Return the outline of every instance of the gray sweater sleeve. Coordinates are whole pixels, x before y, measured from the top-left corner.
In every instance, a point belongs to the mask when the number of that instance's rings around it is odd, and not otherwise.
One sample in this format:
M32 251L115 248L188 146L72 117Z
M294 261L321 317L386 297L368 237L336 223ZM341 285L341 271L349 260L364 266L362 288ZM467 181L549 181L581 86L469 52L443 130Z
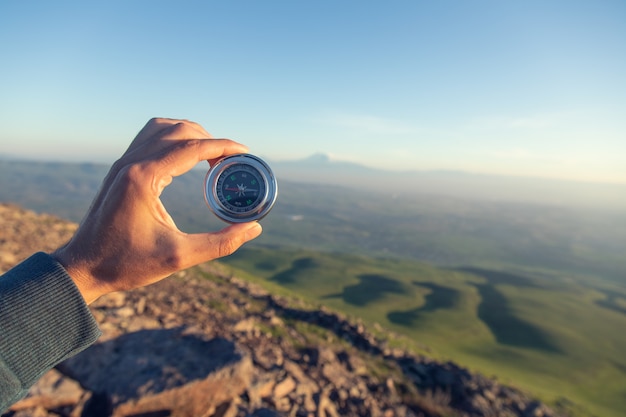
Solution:
M76 286L62 266L51 256L40 252L27 259L0 277L0 413L25 395L30 387L47 371L63 360L80 352L96 341L100 334L97 324Z

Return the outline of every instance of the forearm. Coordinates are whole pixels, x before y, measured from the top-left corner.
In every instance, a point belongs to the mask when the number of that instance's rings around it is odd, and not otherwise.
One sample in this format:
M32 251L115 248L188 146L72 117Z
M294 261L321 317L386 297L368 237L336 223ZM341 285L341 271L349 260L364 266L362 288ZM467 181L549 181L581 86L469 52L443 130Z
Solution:
M100 335L97 325L84 300L71 278L59 263L47 254L37 253L0 277L0 411L4 410L27 393L29 387L33 384L47 371L63 360L81 351L93 343Z

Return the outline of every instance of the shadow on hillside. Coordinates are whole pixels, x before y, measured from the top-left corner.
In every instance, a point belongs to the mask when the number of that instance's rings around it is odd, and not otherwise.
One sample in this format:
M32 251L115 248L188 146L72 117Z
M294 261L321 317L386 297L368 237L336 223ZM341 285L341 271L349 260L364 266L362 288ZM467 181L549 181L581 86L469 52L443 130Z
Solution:
M544 288L535 283L531 278L504 272L471 267L461 267L454 270L475 275L483 278L488 282L484 284L470 284L475 286L479 293L481 301L478 307L478 318L488 327L498 343L511 346L534 349L554 353L562 353L562 350L552 343L548 334L532 324L527 322L516 316L507 299L494 285L509 285L521 288Z
M94 345L59 365L58 370L80 382L82 386L94 392L105 392L119 401L146 396L186 384L190 381L203 379L217 370L241 360L242 356L236 351L234 343L222 338L205 340L193 335L186 335L183 328L144 330L122 335L114 339Z
M263 261L255 263L255 268L264 271L272 271L276 270L278 266L276 263L269 261Z
M412 326L419 320L421 315L425 313L430 313L440 309L451 309L456 306L460 298L460 292L454 289L447 287L431 283L426 283L415 281L412 284L418 287L430 289L430 293L426 295L424 305L410 310L402 311L393 311L387 314L387 318L393 323L405 326Z
M563 353L560 349L551 342L549 336L539 328L517 317L511 309L505 296L500 293L495 287L489 284L475 284L481 297L481 302L478 307L478 317L488 326L498 343L518 347L535 349L555 353Z
M319 266L317 261L313 258L307 257L299 258L293 261L291 267L288 269L272 276L269 280L277 282L282 285L287 284L291 284L297 282L299 274L304 271L308 269L313 269Z
M402 294L407 292L402 284L396 280L379 274L363 274L358 276L359 282L358 284L351 285L344 287L342 292L325 296L324 298L333 298L342 297L346 303L361 307L384 298L386 293L391 293Z
M603 308L611 310L615 312L620 313L626 315L626 298L622 294L615 292L604 290L600 290L596 288L596 290L601 292L607 297L604 299L594 301L596 305ZM620 300L621 300L623 304L620 304Z

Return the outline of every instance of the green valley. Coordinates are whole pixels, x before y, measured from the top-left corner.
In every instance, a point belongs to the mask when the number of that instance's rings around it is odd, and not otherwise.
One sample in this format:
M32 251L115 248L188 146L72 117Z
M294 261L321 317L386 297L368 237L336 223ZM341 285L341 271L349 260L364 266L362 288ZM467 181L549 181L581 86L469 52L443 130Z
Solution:
M526 271L511 272L474 268L439 268L410 260L384 259L344 254L271 248L247 248L225 259L225 263L272 285L278 285L312 302L319 303L392 330L402 336L389 343L409 346L440 358L453 360L489 376L495 376L505 383L518 386L553 404L578 404L591 415L618 416L626 407L623 383L626 379L626 362L622 353L626 350L626 333L615 330L626 328L626 313L606 304L608 297L596 290L581 285L565 276L547 276ZM626 300L626 292L615 290L614 299Z

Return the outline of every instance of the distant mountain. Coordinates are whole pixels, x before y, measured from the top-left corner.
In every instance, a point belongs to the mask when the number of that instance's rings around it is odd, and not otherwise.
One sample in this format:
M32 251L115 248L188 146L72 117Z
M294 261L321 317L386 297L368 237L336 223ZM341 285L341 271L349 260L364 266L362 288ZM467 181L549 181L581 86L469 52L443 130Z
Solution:
M319 153L300 160L286 161L269 161L279 180L320 184L331 184L395 196L434 195L477 200L520 202L558 206L573 206L616 209L626 209L626 184L593 183L530 177L505 176L441 170L433 171L396 171L377 169L350 162L334 160L326 154Z
M328 163L332 160L331 159L330 155L322 153L316 153L303 160L302 161L302 162L315 163L320 163L324 164Z
M319 168L335 168L339 167L360 170L376 171L376 169L357 163L334 159L331 155L324 153L316 153L304 158L293 160L270 161L273 167L276 166L305 166Z

